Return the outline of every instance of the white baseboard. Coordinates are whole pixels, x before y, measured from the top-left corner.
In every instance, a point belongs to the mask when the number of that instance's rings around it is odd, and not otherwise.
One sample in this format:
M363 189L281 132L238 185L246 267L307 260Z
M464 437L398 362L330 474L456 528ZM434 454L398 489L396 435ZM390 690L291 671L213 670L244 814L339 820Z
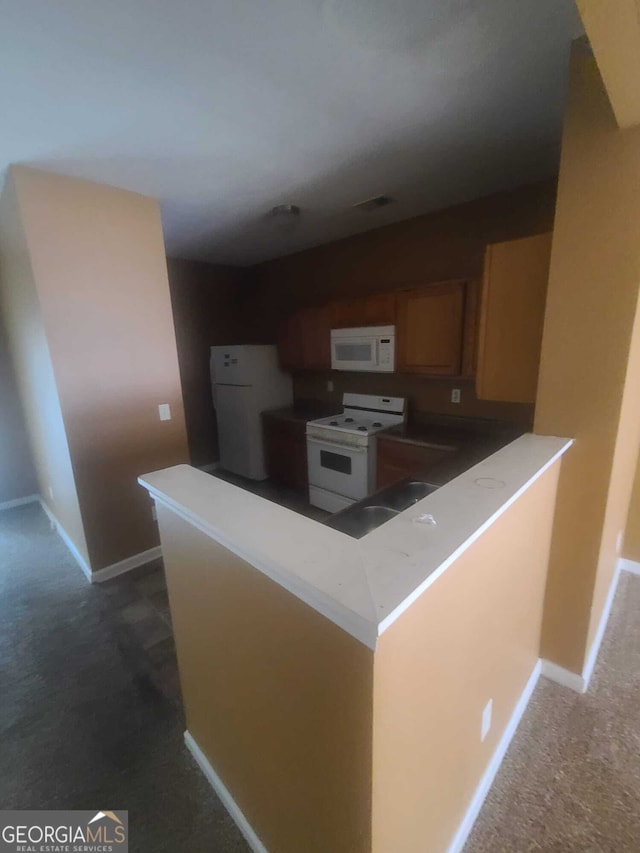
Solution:
M505 755L535 688L541 671L541 662L538 660L515 707L497 746L475 791L466 813L446 853L460 853L464 846L491 787Z
M37 503L41 500L39 494L34 494L20 498L2 502L0 504L0 511L6 510L32 503Z
M640 574L640 564L621 559L617 563L595 636L588 654L581 674L575 673L548 660L542 660L542 675L559 684L580 693L586 693L597 661L600 648L609 619L621 571L625 570ZM629 563L632 568L626 568Z
M587 686L582 675L573 672L548 660L541 659L541 675L556 683L580 693L585 693Z
M636 575L640 575L640 563L635 561L630 560L622 557L619 561L620 570L628 572Z
M87 578L92 583L101 583L157 559L161 556L161 547L157 546L93 572L87 562L42 497L38 496L38 500L45 513Z
M267 849L262 843L228 790L213 768L193 737L187 729L184 734L185 743L207 780L236 824L251 849L255 853L268 853Z
M619 580L622 560L618 560L610 586L604 608L602 612L597 631L588 654L583 670L582 676L585 683L585 691L587 689L593 673L602 641L609 619L613 603Z
M42 497L39 497L40 504L43 510L48 517L51 524L56 530L89 581L92 581L92 572L87 562L58 520L45 502Z
M93 572L91 577L92 583L101 583L139 567L159 558L162 556L161 546L157 546Z

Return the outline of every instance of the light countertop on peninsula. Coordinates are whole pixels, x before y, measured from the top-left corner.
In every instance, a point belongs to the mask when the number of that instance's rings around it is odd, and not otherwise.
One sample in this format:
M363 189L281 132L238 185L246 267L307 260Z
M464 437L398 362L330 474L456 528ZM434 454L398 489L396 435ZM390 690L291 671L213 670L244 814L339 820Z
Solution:
M144 475L138 479L151 496L256 568L368 646L375 649L377 639L520 495L573 444L571 439L525 434L460 474L456 478L362 538L356 539L185 464ZM433 516L435 524L418 520L425 515Z

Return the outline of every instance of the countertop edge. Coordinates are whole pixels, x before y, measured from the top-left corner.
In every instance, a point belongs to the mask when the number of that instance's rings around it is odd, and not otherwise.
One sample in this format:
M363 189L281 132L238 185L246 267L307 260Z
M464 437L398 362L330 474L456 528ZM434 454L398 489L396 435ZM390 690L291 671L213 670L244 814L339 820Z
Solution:
M574 443L574 439L566 439L564 445L533 475L482 524L478 527L476 531L464 541L409 595L389 614L378 624L378 636L382 635L429 587L478 539L494 524L496 520L526 492L534 482L540 478Z
M156 502L161 503L181 518L272 580L280 586L324 616L359 641L371 649L375 649L378 633L378 625L372 620L368 620L317 588L283 568L279 569L272 565L272 561L243 548L204 518L170 497L147 481L145 477L151 475L143 475L138 478L138 483L146 489ZM337 531L331 531L335 534L345 536Z
M257 549L244 547L237 536L231 536L192 508L175 499L149 479L165 472L181 468L196 472L203 477L211 477L187 464L142 475L138 479L138 483L148 491L151 497L272 580L370 649L375 650L378 638L478 539L508 508L572 446L574 440L555 437L544 438L554 438L561 443L557 450L483 522L468 536L434 569L382 619L369 618L362 612L358 612L285 566L276 564L272 556ZM366 543L368 536L355 540L340 532L312 521L325 529L330 541L337 542L336 536L353 544L355 569L367 574L362 559L360 543ZM273 503L274 511L293 512ZM457 477L448 486L456 484ZM375 606L372 597L370 603Z

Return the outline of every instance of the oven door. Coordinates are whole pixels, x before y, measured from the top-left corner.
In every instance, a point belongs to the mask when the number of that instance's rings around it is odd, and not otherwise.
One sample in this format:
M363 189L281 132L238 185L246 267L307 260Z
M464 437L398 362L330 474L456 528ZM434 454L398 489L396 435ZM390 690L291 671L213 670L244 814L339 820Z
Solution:
M331 367L336 370L359 371L374 371L378 370L377 359L378 340L374 337L332 337L331 344L332 349L331 358Z
M352 447L308 437L307 442L308 472L309 485L358 501L368 495L368 447Z

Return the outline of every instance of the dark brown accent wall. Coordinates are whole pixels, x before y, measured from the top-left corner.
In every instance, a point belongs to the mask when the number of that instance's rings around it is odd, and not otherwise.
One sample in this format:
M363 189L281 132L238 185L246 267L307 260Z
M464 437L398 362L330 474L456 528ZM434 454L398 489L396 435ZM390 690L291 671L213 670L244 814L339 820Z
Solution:
M252 270L251 295L243 312L246 338L266 343L275 342L280 319L296 308L322 304L333 300L453 278L481 279L486 244L553 230L557 180L551 179L402 222L262 264ZM531 420L533 408L476 401L472 384L397 375L388 377L346 374L335 381L336 389L408 395L415 410L493 417L507 417L521 422ZM307 373L296 376L295 395L327 398L326 381L329 375ZM463 405L450 405L450 388L454 386L463 388ZM340 398L337 390L330 399Z
M6 333L2 319L0 317L0 504L25 497L39 492L21 404L19 398L13 369L7 344Z
M212 397L209 368L210 346L244 342L240 307L245 271L239 268L225 267L179 259L168 259L167 263L180 372L191 463L195 466L207 465L218 459L217 427Z

